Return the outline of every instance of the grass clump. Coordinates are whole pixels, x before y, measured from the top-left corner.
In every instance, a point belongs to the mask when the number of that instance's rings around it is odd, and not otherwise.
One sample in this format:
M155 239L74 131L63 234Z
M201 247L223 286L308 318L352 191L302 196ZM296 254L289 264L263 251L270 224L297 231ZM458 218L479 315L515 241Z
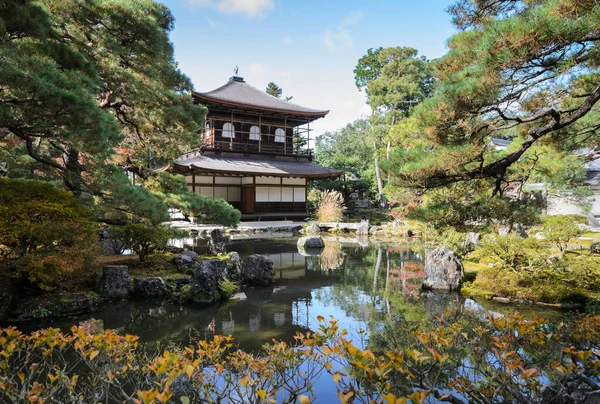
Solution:
M320 197L318 200L316 214L317 220L321 222L338 222L343 220L345 208L343 197L340 192L329 190L321 191Z

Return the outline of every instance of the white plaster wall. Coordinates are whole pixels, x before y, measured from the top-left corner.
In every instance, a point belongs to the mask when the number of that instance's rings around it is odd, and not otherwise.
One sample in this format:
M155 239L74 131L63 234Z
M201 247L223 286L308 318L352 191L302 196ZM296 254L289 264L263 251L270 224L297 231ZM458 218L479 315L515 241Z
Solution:
M269 200L269 187L256 187L256 202L268 202Z
M305 189L304 187L300 188L301 187L295 187L294 190L294 202L305 202L306 200Z
M282 183L285 185L305 185L306 183L306 179L304 178L282 178Z
M270 184L275 184L279 185L281 180L281 178L277 177L272 177L258 176L260 177L256 177L256 183L259 184L267 184L272 185Z

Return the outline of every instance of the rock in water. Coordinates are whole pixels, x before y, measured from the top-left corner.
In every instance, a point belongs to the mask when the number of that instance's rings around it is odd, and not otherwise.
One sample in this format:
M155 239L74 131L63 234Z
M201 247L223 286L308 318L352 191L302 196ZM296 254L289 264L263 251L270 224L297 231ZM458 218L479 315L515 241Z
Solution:
M241 275L242 269L242 262L240 257L237 252L230 252L229 256L231 263L228 267L228 279L235 281L239 280Z
M174 259L175 265L179 268L187 268L195 266L198 261L198 255L196 252L187 250L183 252Z
M216 259L204 260L194 272L191 284L192 300L197 303L210 303L221 299L221 294L219 286L219 283L227 277L227 264L224 260Z
M422 285L424 290L445 290L449 291L456 290L460 290L464 275L464 269L460 260L453 251L446 247L441 247L427 252L425 266L423 283Z
M140 296L147 297L164 297L168 294L168 290L167 286L165 282L162 278L158 277L153 277L149 278L138 278L134 279L134 286L135 294Z
M249 285L253 285L266 286L272 284L275 273L272 261L263 255L250 255L243 265L242 270L242 282Z
M110 299L124 298L128 296L132 287L132 281L128 273L128 266L123 266L116 265L112 266L105 266L103 269L103 274L98 285L98 292Z
M361 221L358 226L356 232L357 235L368 235L369 233L369 221L367 220L361 220Z
M306 235L319 235L320 233L320 228L316 222L313 221L307 226L306 231Z
M208 253L211 255L216 255L221 254L226 252L225 243L225 237L223 229L213 229L210 233L208 239L207 245Z
M306 250L313 249L320 249L324 248L325 245L323 239L319 236L307 236L299 239L297 243L298 247Z

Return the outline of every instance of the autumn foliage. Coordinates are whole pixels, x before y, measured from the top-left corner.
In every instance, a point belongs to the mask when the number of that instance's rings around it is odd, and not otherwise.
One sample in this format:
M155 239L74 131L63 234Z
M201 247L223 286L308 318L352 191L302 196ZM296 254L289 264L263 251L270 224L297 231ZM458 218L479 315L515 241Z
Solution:
M0 178L0 270L5 274L26 279L44 289L50 289L77 272L83 270L94 255L97 244L96 228L91 210L81 205L71 193L60 190L48 183Z
M524 402L550 402L559 397L564 402L580 402L598 389L600 324L600 316L584 316L558 324L538 318L531 320L516 315L504 317L473 318L450 323L443 319L427 322L395 324L390 348L363 349L350 338L348 332L339 328L337 321L318 317L317 332L297 333L294 344L278 341L263 345L262 352L250 353L235 348L231 337L219 336L185 347L172 346L161 352L150 353L138 346L138 337L130 335L121 336L110 330L95 335L80 327L73 327L70 334L55 329L40 330L26 336L14 328L0 329L0 401L7 403L27 402L38 403L49 401L65 403L96 402L172 403L209 402L259 403L266 402L310 403L318 401L320 392L335 392L341 403L421 403L427 400L458 403ZM384 337L387 331L383 329L378 338ZM392 340L401 337L402 343Z

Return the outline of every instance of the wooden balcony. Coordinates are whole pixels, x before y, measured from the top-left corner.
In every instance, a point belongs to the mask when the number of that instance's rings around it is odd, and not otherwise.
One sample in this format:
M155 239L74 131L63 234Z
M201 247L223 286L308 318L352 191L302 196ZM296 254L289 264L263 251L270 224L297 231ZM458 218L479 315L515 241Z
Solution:
M286 136L283 142L275 142L275 136L267 134L261 134L261 140L250 139L249 134L236 132L236 138L229 138L214 135L215 130L208 133L202 132L202 150L237 152L247 154L261 154L281 156L306 157L312 160L312 149L305 146L301 148L293 144L294 140L292 136Z

